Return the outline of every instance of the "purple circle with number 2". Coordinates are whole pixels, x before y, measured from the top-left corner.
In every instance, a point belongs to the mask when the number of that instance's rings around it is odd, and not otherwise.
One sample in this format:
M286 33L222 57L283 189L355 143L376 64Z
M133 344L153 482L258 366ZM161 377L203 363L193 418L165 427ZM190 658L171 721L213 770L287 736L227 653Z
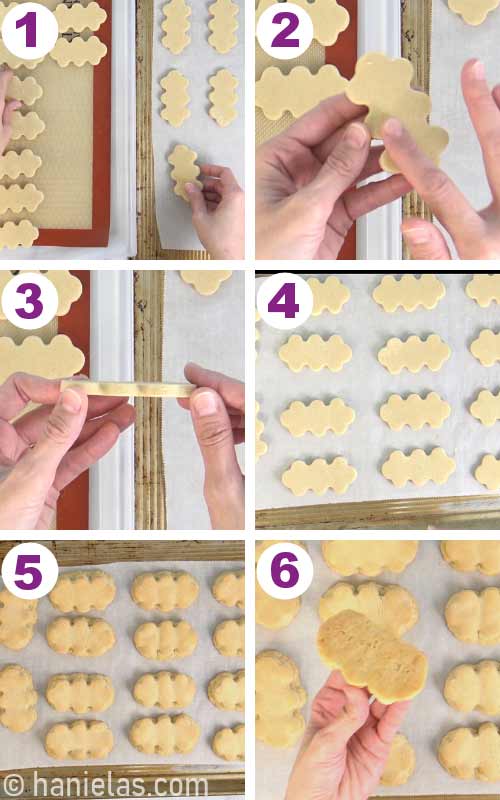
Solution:
M280 60L290 60L303 54L309 47L314 36L314 28L311 18L305 9L291 2L285 3L276 3L264 11L259 17L257 27L257 39L262 49L269 55Z

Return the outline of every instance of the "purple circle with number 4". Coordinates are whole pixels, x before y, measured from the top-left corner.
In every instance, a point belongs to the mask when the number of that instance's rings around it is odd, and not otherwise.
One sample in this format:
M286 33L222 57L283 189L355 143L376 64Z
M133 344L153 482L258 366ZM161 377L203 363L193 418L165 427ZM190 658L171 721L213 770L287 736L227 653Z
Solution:
M266 54L280 60L288 60L299 57L309 48L314 36L314 28L311 18L306 10L292 2L276 3L262 12L258 19L256 35L259 43Z
M313 311L314 300L312 291L306 280L299 275L291 273L279 273L258 282L257 306L261 319L271 327L281 330L292 330L307 322Z
M273 598L282 600L295 598L301 596L309 587L313 579L314 571L312 560L304 548L294 543L282 542L270 546L261 554L257 566L257 579L262 589Z

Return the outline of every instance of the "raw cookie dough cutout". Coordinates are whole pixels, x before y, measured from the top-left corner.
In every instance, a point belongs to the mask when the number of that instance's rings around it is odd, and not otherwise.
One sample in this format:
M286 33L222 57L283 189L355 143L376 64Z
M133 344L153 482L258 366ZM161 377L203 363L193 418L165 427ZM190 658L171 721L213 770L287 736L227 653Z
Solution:
M161 97L161 101L164 107L161 112L161 117L167 122L175 128L179 128L192 115L189 109L190 97L189 90L190 82L179 70L173 69L159 82L164 91Z
M500 781L500 730L492 723L483 723L478 729L462 727L451 731L442 739L438 749L438 758L441 765L452 777L463 780L478 780L484 782L493 782Z
M256 464L260 459L260 458L268 452L268 443L261 437L264 433L265 429L264 423L259 416L260 409L260 405L257 401L255 404L255 448Z
M388 401L380 408L380 418L394 431L401 431L406 425L414 431L421 431L426 425L434 429L440 429L451 414L451 406L446 402L436 392L430 392L424 398L416 394L412 394L405 398L398 395L391 395Z
M422 340L414 334L403 341L397 338L391 338L383 349L378 353L378 361L393 375L398 375L405 369L414 374L418 373L426 367L433 372L438 372L451 356L451 349L438 335L433 334Z
M485 575L492 576L500 575L500 541L463 541L443 540L440 545L442 555L450 567L460 572L478 572Z
M198 156L196 152L184 145L177 145L168 157L168 161L173 168L171 172L171 177L174 184L174 193L189 204L189 199L185 189L185 184L189 182L195 184L201 189L204 185L197 179L200 173L200 169L195 163Z
M421 307L427 310L435 309L441 300L445 297L446 291L444 284L435 276L430 274L425 274L419 278L413 275L405 275L399 280L392 276L385 276L372 294L373 298L387 313L394 313L400 309L410 313Z
M300 461L294 461L282 477L282 482L295 496L300 497L311 491L319 496L324 495L328 490L332 490L336 495L344 495L357 478L357 470L351 466L345 458L337 457L332 462L328 462L324 459L316 459L310 464Z
M299 401L294 401L280 416L281 424L296 438L303 437L306 433L310 433L317 437L324 437L330 431L337 436L341 436L345 434L353 423L356 416L354 410L345 404L343 400L337 398L331 400L328 405L320 400L315 400L307 405Z
M239 6L232 0L216 0L209 7L209 11L211 18L208 23L208 27L211 32L208 38L208 41L212 48L220 54L226 54L232 50L238 43L237 33L239 25L237 19L239 12Z
M35 184L29 183L24 186L14 184L8 187L0 185L0 214L4 214L8 211L18 214L26 210L31 213L35 212L44 199L44 194L36 188Z
M23 67L29 70L33 70L44 61L44 57L32 60L24 59L15 56L11 51L7 49L2 39L0 37L0 63L14 70L16 70Z
M335 0L296 0L292 0L294 4L304 9L308 14L313 24L314 34L314 39L319 42L322 46L329 46L335 44L340 34L349 28L350 16L347 10ZM276 0L260 0L256 13L256 20L258 21L263 12L276 3Z
M307 695L302 685L298 667L292 659L280 652L273 650L266 650L256 656L255 673L256 696L255 700L256 720L256 736L257 740L272 748L287 749L294 747L304 733L306 720L300 710L306 705Z
M312 73L306 66L296 66L287 74L283 74L279 68L272 66L265 69L255 87L255 98L256 106L261 109L265 116L271 120L279 120L287 112L297 119L326 99L334 95L342 94L348 86L348 82L333 65L324 65L316 73Z
M0 385L12 374L20 371L51 379L61 378L79 373L83 367L85 362L84 354L72 344L70 339L64 335L57 335L47 345L39 337L29 336L19 346L11 339L6 337L0 338Z
M36 139L45 130L46 126L35 111L31 111L24 115L19 111L14 111L12 115L12 140L16 141L22 138L32 141Z
M189 33L191 25L190 18L192 11L191 7L183 0L171 0L163 7L164 20L161 26L166 35L162 38L162 45L173 54L178 55L184 51L192 41Z
M32 246L39 236L39 230L28 220L23 220L16 222L9 221L0 227L0 250L7 248L10 249L15 249L19 247L27 248Z
M231 278L233 272L228 270L190 270L180 272L181 278L186 284L191 285L201 296L211 296L217 293L224 282Z
M451 596L445 608L445 615L446 623L451 633L461 642L472 643L483 645L500 645L500 589L496 587L489 587L479 592L471 590L459 591Z
M166 620L160 623L154 623L150 622L141 624L136 630L133 638L136 649L146 659L165 661L184 658L190 656L196 649L198 642L198 635L189 622L184 620L178 621Z
M490 716L497 716L500 712L500 661L485 660L475 664L462 664L455 667L450 671L446 679L443 693L446 701L455 710L466 713L478 712Z
M4 587L0 592L0 644L12 651L19 651L25 648L32 640L38 615L38 601L18 598L12 594Z
M491 454L487 454L483 458L481 463L475 472L475 477L477 481L491 491L496 491L500 490L500 460Z
M104 611L113 601L116 594L116 585L111 575L100 570L69 572L60 575L55 586L49 595L49 599L54 608L63 613L77 612L84 613L91 611Z
M77 714L96 713L105 711L113 705L115 697L115 693L112 681L109 677L103 675L75 673L68 675L56 675L50 678L46 690L46 700L52 708L61 713L70 713Z
M0 670L0 724L14 733L24 733L32 729L37 719L37 709L38 695L34 688L32 676L30 672L20 665L9 665Z
M485 427L492 427L496 422L500 420L500 391L495 395L488 390L483 390L478 395L476 399L472 404L470 408L470 412L472 416L480 421Z
M279 350L279 358L294 372L299 372L308 367L316 373L327 367L331 372L340 372L346 364L352 360L352 350L344 341L341 336L335 335L326 340L317 334L311 335L306 341L299 334L293 334Z
M236 106L238 99L237 89L239 85L238 79L227 69L219 69L213 76L209 78L209 83L212 89L209 94L209 99L211 103L209 114L220 127L228 127L238 116Z
M322 554L325 561L332 571L344 577L349 577L353 575L360 575L368 577L376 577L384 572L401 573L415 560L419 546L419 541L372 541L358 542L334 540L322 542Z
M69 724L58 724L50 728L45 739L45 748L48 755L56 760L83 760L90 759L95 760L104 758L110 754L114 745L113 733L106 723L98 721L79 720Z
M23 80L16 75L14 75L11 80L8 87L7 96L11 99L19 100L26 106L32 106L39 99L43 96L43 90L34 77L28 77Z
M114 631L110 624L103 619L86 617L59 617L50 622L46 631L47 642L50 648L59 654L85 658L92 658L101 656L113 648L116 642Z
M196 684L190 676L180 673L176 673L169 671L163 671L155 674L145 674L138 679L133 690L134 699L141 705L150 708L159 708L165 710L186 708L193 702L196 692Z
M179 609L187 609L195 603L199 595L199 585L193 576L186 572L161 571L154 573L146 573L136 576L132 585L131 594L134 603L146 611L158 611L162 613L167 613Z
M244 761L245 755L245 725L238 725L233 728L224 728L217 731L212 741L212 750L218 757L226 761L232 762L237 761Z
M64 38L59 38L49 56L61 67L65 68L71 65L81 67L90 64L93 66L97 66L107 54L107 46L96 36L92 36L88 39L84 39L80 37L76 37L70 41Z
M132 724L129 733L129 741L139 752L151 755L171 756L176 753L186 754L192 752L197 744L201 734L200 726L187 714L181 714L174 716L165 715L155 718L145 718L137 720Z
M456 470L456 462L441 448L435 448L428 454L422 449L413 450L408 457L401 451L393 451L388 459L383 465L381 470L384 477L398 488L404 488L409 481L419 487L424 487L429 481L441 486L445 484Z
M324 280L320 280L317 278L309 278L307 282L313 294L313 308L312 315L315 317L319 316L325 311L334 315L339 314L351 297L351 292L336 276L331 276Z
M234 620L225 620L219 623L214 631L212 639L215 649L222 655L228 658L239 658L244 656L245 652L245 617Z
M386 763L383 774L380 781L381 785L393 787L405 785L413 775L416 767L416 757L414 749L406 737L402 734L398 733L392 743L388 761Z
M95 32L104 24L107 19L107 12L94 1L85 6L80 3L69 6L62 2L57 5L53 12L58 22L60 34L72 31L76 33L81 33L87 30Z
M210 682L207 690L208 698L213 705L220 710L225 711L244 711L245 707L245 670L240 670L233 673L229 672L223 672L216 675Z
M357 586L344 582L339 582L334 585L321 596L318 609L320 618L323 622L346 610L352 610L364 615L374 623L388 629L393 634L399 638L409 631L417 624L419 617L419 612L416 600L409 591L398 585L384 585L374 582L367 582Z
M21 175L32 179L42 164L42 159L36 155L29 149L25 149L18 153L12 150L0 157L0 178L8 177L12 180L17 180Z
M500 361L500 333L495 334L492 330L483 330L478 337L472 344L470 349L475 358L480 362L482 366L491 367L496 363Z
M477 26L484 23L489 13L497 8L500 4L500 0L448 0L449 9L461 16L465 23L473 26Z
M245 606L245 573L243 569L236 571L227 571L220 574L216 579L212 587L212 593L217 602L229 608L236 608L243 610Z
M493 303L500 305L500 274L478 274L467 284L466 291L467 296L472 299L482 308L487 308Z

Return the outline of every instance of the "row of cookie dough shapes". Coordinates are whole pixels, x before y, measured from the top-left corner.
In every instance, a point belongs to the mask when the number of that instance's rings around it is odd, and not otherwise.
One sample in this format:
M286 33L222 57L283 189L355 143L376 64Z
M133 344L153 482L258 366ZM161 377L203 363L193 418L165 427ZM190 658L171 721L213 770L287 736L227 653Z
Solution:
M317 278L308 278L307 283L311 290L313 295L313 307L312 316L316 317L321 315L325 311L335 315L339 314L343 309L344 305L351 299L351 291L335 276L331 276L324 280L320 280Z
M134 644L137 650L144 658L159 661L164 661L184 658L191 655L196 649L198 642L198 635L189 622L166 620L160 623L145 622L137 628L134 634Z
M331 400L329 405L317 399L307 405L300 401L294 401L280 416L280 422L294 437L298 438L310 433L317 437L324 437L329 430L337 436L341 436L345 434L353 423L356 417L355 411L345 404L343 400L337 398Z
M451 731L443 737L438 748L438 759L444 770L453 777L462 780L478 780L484 782L493 782L500 781L500 730L492 723L484 723L477 728L458 728Z
M196 692L196 685L193 679L186 674L163 671L158 673L142 675L135 684L133 691L134 700L141 705L148 708L159 708L165 710L186 708L193 702Z
M308 367L316 373L326 368L335 373L341 371L345 365L352 360L352 350L339 335L335 335L326 340L317 334L311 335L306 341L299 334L293 334L279 350L279 357L292 371L297 373Z
M255 457L257 463L268 451L268 444L262 437L265 430L265 424L259 416L260 409L260 405L256 400L255 407Z
M334 95L344 93L348 84L347 79L343 78L336 67L332 65L323 65L317 73L313 73L305 66L296 66L287 74L282 73L280 69L272 66L265 69L256 84L255 91L255 98L256 106L261 109L265 116L271 120L279 120L288 111L295 119L300 117L326 99Z
M401 309L407 312L413 312L422 307L427 310L433 310L445 296L446 292L445 286L435 275L425 274L420 277L408 274L399 279L392 276L385 276L373 292L373 299L388 313L393 313Z
M476 399L472 404L470 408L470 412L472 416L480 421L485 427L492 427L496 422L500 420L500 392L495 395L490 390L483 390L478 395Z
M432 334L425 339L421 339L414 334L404 341L397 338L391 338L383 349L378 353L378 361L393 375L400 374L404 368L414 374L418 373L426 367L434 372L438 372L451 355L451 348L441 339L440 335Z
M100 570L90 570L86 571L67 572L60 575L55 586L49 595L49 599L54 608L63 613L77 612L84 613L91 611L104 611L113 601L116 594L116 587L115 582L111 575Z
M22 220L18 222L9 221L0 227L0 250L5 249L15 249L20 247L27 248L32 246L39 236L39 230L28 220Z
M45 130L46 126L37 113L32 111L24 115L19 111L14 111L12 115L12 140L16 141L22 138L32 141L38 138Z
M8 67L13 70L17 70L21 67L24 67L29 70L33 70L43 62L45 57L31 60L20 58L7 49L2 39L0 39L0 63Z
M11 593L4 587L0 592L0 644L12 651L19 651L25 648L31 642L38 616L38 601L21 599Z
M18 153L11 150L0 157L0 178L8 177L12 180L17 180L21 175L32 179L42 164L42 159L36 155L29 149L25 149Z
M233 273L231 270L189 270L180 272L180 276L185 283L193 287L196 292L203 296L211 296L217 293L224 282L230 279Z
M105 675L76 673L74 674L62 674L51 677L46 688L46 699L50 706L60 713L66 713L81 714L101 712L105 711L113 705L115 697L115 691L111 679Z
M215 735L212 741L212 751L220 758L229 762L240 761L244 761L245 757L245 726L241 724L233 727L220 729Z
M174 183L174 193L187 202L190 202L185 189L185 183L193 183L201 189L204 185L197 179L200 173L200 169L195 163L198 156L196 152L184 145L177 145L168 156L168 161L173 168L171 172L171 178Z
M57 317L62 317L69 313L71 306L79 300L82 294L83 288L79 279L66 270L42 270L31 269L27 270L11 271L0 270L0 294L14 274L33 273L42 274L53 284L57 291L59 303L57 313ZM0 308L0 320L6 318Z
M466 291L467 296L472 299L482 308L487 308L493 303L500 305L500 275L496 274L480 274L474 275L473 279L467 284Z
M237 33L239 26L237 19L239 12L239 6L232 0L217 0L209 6L210 19L208 25L210 32L208 39L209 45L220 54L226 54L232 50L238 43Z
M245 573L243 569L236 571L226 571L220 574L216 579L212 587L212 593L217 602L229 608L237 608L241 610L245 609Z
M8 85L7 95L10 99L14 99L20 101L26 106L31 106L43 96L43 90L34 77L28 77L23 80L16 75L14 75Z
M220 69L214 75L209 78L209 83L212 89L209 94L209 98L211 105L209 112L210 117L221 127L227 127L232 124L238 115L236 107L238 99L237 89L239 85L238 79L227 69Z
M427 679L428 663L426 656L412 645L400 640L386 628L374 623L364 615L354 611L346 610L323 622L319 630L317 640L318 652L323 662L331 669L339 669L348 684L358 687L367 687L369 692L385 705L414 698L423 690Z
M31 673L20 665L9 665L0 670L0 724L14 733L24 733L30 730L37 720L37 709L38 695L34 687Z
M295 662L283 653L275 650L267 650L257 654L255 668L255 685L256 739L268 746L280 749L292 748L300 739L305 729L305 719L301 712L307 701L307 694L302 685L299 670Z
M411 452L409 456L405 455L402 451L393 451L388 459L383 465L381 470L384 477L398 488L404 488L409 481L420 488L431 482L440 485L445 485L456 469L456 462L441 448L435 448L428 455L424 450L418 449Z
M496 363L500 361L500 333L495 334L492 330L483 330L475 341L471 345L471 352L476 359L485 367L491 367Z
M113 648L116 642L114 630L108 622L102 619L81 616L72 618L60 617L51 621L47 627L46 634L48 644L51 649L60 654L86 658L101 656Z
M300 497L311 491L318 496L322 496L331 489L336 495L344 495L357 478L357 470L351 466L345 458L338 457L329 463L324 459L316 459L310 464L296 460L282 476L282 482L296 497Z
M144 754L153 755L170 756L177 753L184 754L190 753L196 746L201 734L201 727L187 714L180 714L174 716L164 715L154 718L145 718L137 720L133 723L129 731L129 740L135 749Z
M70 41L64 38L58 38L55 46L50 53L50 57L62 68L72 65L79 67L89 64L96 67L108 53L107 46L96 36L92 36L87 39L76 37Z
M419 431L427 425L434 429L440 429L451 414L451 406L446 402L436 392L430 392L423 398L416 394L412 394L405 398L398 395L391 395L388 401L380 408L380 418L394 431L401 431L406 425L414 431Z
M154 573L146 573L136 576L133 582L131 593L133 601L141 608L146 611L160 611L165 614L177 609L187 609L195 603L199 595L199 585L192 575L185 572L178 572L163 571Z
M301 601L300 597L282 600L274 598L267 594L256 578L255 583L255 613L256 623L269 630L279 630L288 626L295 619L301 608ZM256 544L255 555L255 560L257 564L262 554L271 546L278 543L276 540L265 540ZM302 542L297 541L293 543L306 549Z
M356 586L350 583L340 582L333 586L322 595L318 608L320 619L324 621L346 610L351 610L363 614L374 623L390 630L395 636L400 637L410 630L417 624L419 617L419 610L415 599L409 591L397 585L384 585L374 582L369 582Z
M416 756L414 748L403 734L399 733L394 737L391 747L389 757L387 761L380 781L381 785L392 787L405 785L413 775L416 767Z
M500 5L500 0L448 0L448 5L451 10L462 17L465 22L470 25L475 26L481 25L486 19L489 13L496 9Z
M457 711L469 713L477 711L490 716L500 715L500 661L485 660L475 664L462 664L452 669L446 679L443 692L446 702Z
M335 540L322 542L322 554L326 563L333 572L344 577L359 575L367 577L376 577L387 571L398 574L402 573L416 558L420 542L414 541L370 541L358 542Z
M442 153L449 144L449 136L446 130L440 127L430 125L428 120L431 110L431 101L428 95L410 88L415 73L412 65L407 59L392 59L381 53L369 53L358 60L354 77L348 84L345 91L351 102L370 108L365 121L374 139L382 139L383 124L390 118L396 118L401 121L423 151L434 163L438 164ZM396 173L400 171L385 150L380 160L381 167L388 172Z
M207 690L208 698L213 705L220 710L227 711L244 711L245 707L245 670L239 670L235 672L222 672L213 677L210 681Z
M57 20L60 34L72 31L76 33L81 33L86 30L97 31L107 21L107 12L96 2L92 1L85 6L80 3L75 3L71 7L62 2L57 5L53 12Z
M307 11L313 25L313 36L316 41L323 46L327 46L335 44L340 34L349 28L350 16L347 10L335 0L293 0L294 5L297 5ZM262 13L275 4L275 0L260 0L256 12L256 19L257 23Z
M241 617L238 619L231 619L220 622L215 628L212 639L215 648L222 656L233 658L239 658L244 656L245 652L245 618Z
M457 541L447 540L440 543L441 554L450 567L460 572L479 572L485 575L492 576L500 575L500 541Z
M170 0L163 8L164 19L161 26L165 34L162 39L163 46L175 55L179 55L192 42L189 33L191 25L190 20L192 10L185 0Z
M102 721L95 721L80 720L67 724L61 723L51 727L46 736L45 747L47 754L55 760L85 760L90 759L95 760L104 758L110 754L114 746L114 740L112 732L108 725Z
M189 90L190 82L179 70L173 69L159 82L164 91L161 97L161 101L164 107L161 112L161 117L167 122L175 128L179 128L192 115L189 109L190 97Z
M480 465L475 472L475 477L477 481L491 491L498 491L500 488L500 460L491 454L487 454L483 458Z
M500 589L496 587L490 587L478 592L471 590L464 590L456 593L450 597L445 609L445 617L448 628L459 641L484 645L495 645L500 644Z
M29 336L18 346L11 338L4 337L0 338L0 383L4 382L14 372L25 372L50 379L61 378L79 373L85 362L85 356L79 349L75 348L68 337L64 335L57 335L47 345L39 337Z

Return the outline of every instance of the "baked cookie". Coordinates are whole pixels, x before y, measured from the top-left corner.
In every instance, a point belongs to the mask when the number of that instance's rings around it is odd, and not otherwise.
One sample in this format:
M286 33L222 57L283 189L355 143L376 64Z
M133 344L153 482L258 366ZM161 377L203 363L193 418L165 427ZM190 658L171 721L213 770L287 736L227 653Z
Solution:
M460 572L479 572L485 575L492 576L500 575L500 542L496 541L453 541L442 541L440 545L442 556L451 567Z
M16 597L5 588L0 591L0 643L11 650L18 651L26 647L32 640L37 619L38 600L24 600Z
M46 636L49 647L57 653L82 657L98 657L109 651L115 645L116 639L113 629L109 623L102 619L85 617L68 618L60 617L53 620L47 627Z
M291 748L298 742L305 729L305 719L301 712L307 701L307 695L302 685L298 668L294 661L280 652L273 650L259 652L256 661L255 673L256 695L256 738L268 746L281 749Z
M134 643L138 652L146 658L163 661L184 658L191 655L195 651L198 641L198 635L189 622L166 620L160 623L144 623L137 628L134 635Z
M113 733L107 724L101 721L93 721L79 720L68 724L58 723L49 729L45 740L45 748L48 755L57 760L73 760L102 759L109 755L114 745Z
M47 684L46 695L47 702L58 712L80 714L104 712L114 704L115 694L113 684L108 676L77 673L68 675L54 675Z
M419 542L415 541L373 541L326 541L322 543L322 553L325 561L332 571L345 577L358 574L370 577L375 577L386 571L396 573L401 573L413 562L418 552Z
M446 679L443 694L448 704L456 710L469 713L475 711L491 716L500 714L500 662L496 661L487 660L474 664L464 664L457 666L451 670Z
M397 637L401 637L413 627L418 621L419 615L418 606L415 599L409 591L397 585L383 585L373 582L369 582L356 586L344 582L340 582L331 587L322 597L319 604L319 615L322 621L326 620L345 610L353 610L365 615L371 621L388 629Z
M116 594L116 586L112 576L100 570L93 571L80 571L61 574L54 588L49 595L50 602L59 611L63 613L75 612L84 613L91 611L104 611L113 601Z
M450 632L460 641L485 645L493 645L500 644L500 589L491 587L479 592L471 590L463 590L451 596L445 608L445 619Z
M199 593L199 584L191 575L185 572L177 572L164 571L153 573L145 573L137 576L132 584L131 594L134 601L141 609L148 611L160 611L165 614L177 609L187 609L197 600Z
M418 695L423 689L427 678L428 664L426 656L412 645L401 641L387 629L373 623L365 616L354 611L346 610L322 623L318 633L317 642L319 654L324 663L331 669L339 669L348 683L354 686L365 687L385 706L398 701L408 700Z
M243 711L245 707L245 670L240 670L234 673L228 672L223 672L216 675L209 683L207 692L209 700L216 708L226 711Z
M489 723L484 723L477 729L464 727L453 730L444 736L438 748L438 758L441 765L451 776L462 780L479 780L485 782L493 782L500 781L500 732L496 725Z
M245 653L245 618L242 617L236 620L226 620L218 624L213 634L212 640L215 647L220 654L226 657L243 657Z
M224 728L219 730L215 735L212 742L212 751L220 758L229 762L240 761L244 761L245 755L245 725L238 725L233 728Z
M414 749L407 739L402 733L397 734L392 743L389 758L386 764L380 783L385 786L400 786L405 785L414 773L416 764L416 758Z
M9 665L0 670L0 724L14 733L23 733L29 731L37 721L37 707L38 695L34 688L31 673L19 665Z
M193 702L196 692L196 685L193 679L186 674L164 671L154 674L146 674L140 677L133 688L133 696L138 703L148 708L174 709L186 708Z
M189 716L185 714L174 716L165 715L155 718L144 718L135 721L129 730L129 739L132 745L139 751L146 754L168 756L178 753L184 754L192 752L198 742L201 731L200 726Z
M241 610L245 608L245 573L243 569L238 571L229 571L221 573L215 581L212 587L212 593L215 599L223 605L231 608L235 607Z

